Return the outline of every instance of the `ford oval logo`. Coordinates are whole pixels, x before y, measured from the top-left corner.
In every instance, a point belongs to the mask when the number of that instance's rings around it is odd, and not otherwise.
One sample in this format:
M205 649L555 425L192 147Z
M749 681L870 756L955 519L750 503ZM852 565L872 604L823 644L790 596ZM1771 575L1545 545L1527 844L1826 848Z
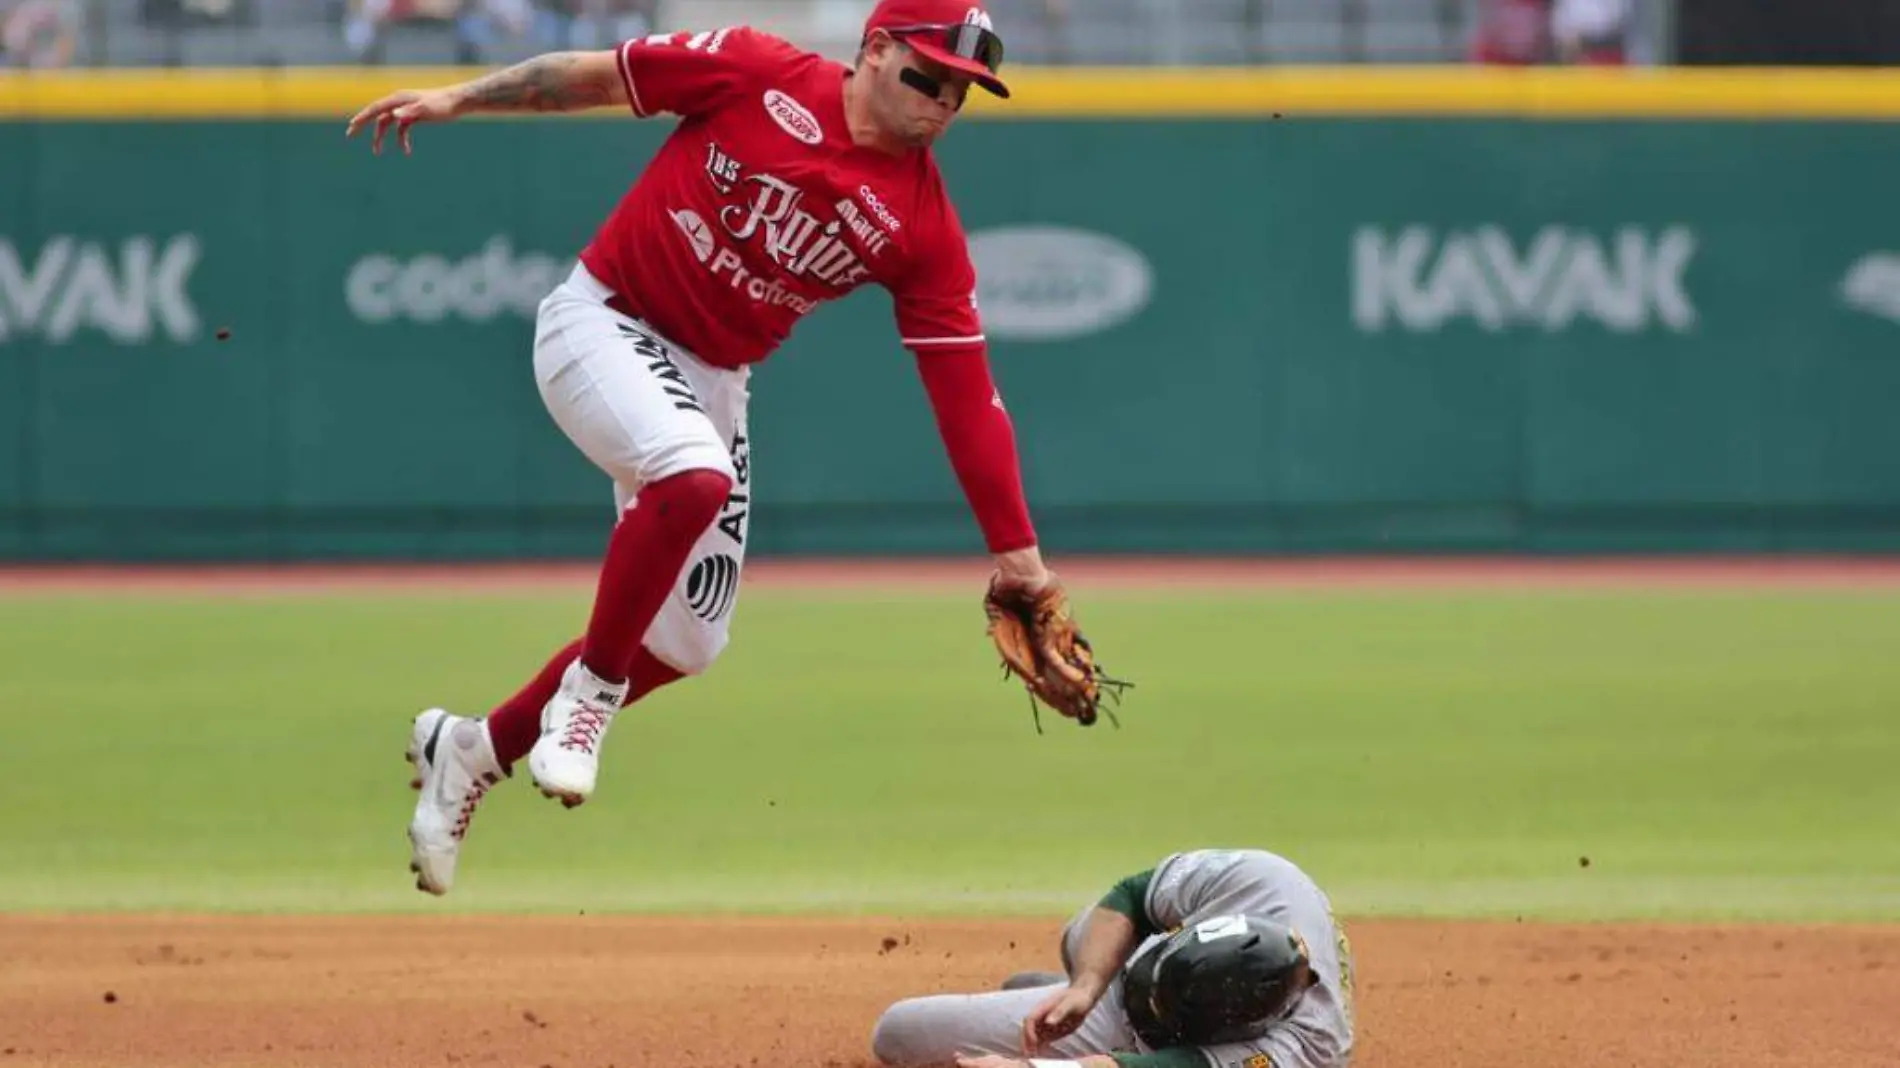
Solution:
M978 305L985 333L997 338L1049 341L1080 337L1109 330L1139 313L1150 301L1154 286L1152 266L1138 250L1115 238L1092 231L1049 225L991 228L971 235L970 246L978 277Z

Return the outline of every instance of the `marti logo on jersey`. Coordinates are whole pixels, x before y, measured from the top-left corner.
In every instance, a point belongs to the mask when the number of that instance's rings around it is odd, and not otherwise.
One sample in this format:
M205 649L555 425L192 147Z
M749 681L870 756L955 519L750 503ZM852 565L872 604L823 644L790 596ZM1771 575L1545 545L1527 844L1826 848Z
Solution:
M709 145L705 173L721 194L743 193L746 200L723 207L717 217L726 234L738 242L757 242L784 273L799 279L809 278L844 293L868 279L870 271L845 235L855 237L869 255L880 256L893 240L883 226L896 229L899 223L867 187L863 191L875 214L865 212L851 199L840 200L834 209L838 217L827 224L803 208L808 196L803 189L766 172L746 174L743 165L716 144ZM713 226L696 211L682 207L669 213L698 259L716 277L724 277L755 302L790 307L802 316L815 309L816 302L790 290L784 277L765 278L747 268L738 252L726 246Z

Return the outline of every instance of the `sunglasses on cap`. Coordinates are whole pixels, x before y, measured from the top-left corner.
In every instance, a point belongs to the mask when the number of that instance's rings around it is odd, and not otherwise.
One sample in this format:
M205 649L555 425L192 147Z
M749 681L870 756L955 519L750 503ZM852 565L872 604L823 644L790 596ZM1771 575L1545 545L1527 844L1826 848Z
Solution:
M1004 46L1001 38L989 28L969 23L951 24L928 24L892 27L885 28L885 32L896 39L917 38L937 47L950 55L980 63L993 74L999 73L1004 57Z
M909 43L905 38L922 37L951 55L979 62L994 74L1001 67L1003 47L1000 38L992 32L973 25L959 24L952 26L933 25L890 28L886 32L901 43ZM899 80L914 90L933 100L942 98L944 81L908 65L899 72ZM919 49L916 53L932 61L941 58ZM960 110L963 102L960 98L956 106Z

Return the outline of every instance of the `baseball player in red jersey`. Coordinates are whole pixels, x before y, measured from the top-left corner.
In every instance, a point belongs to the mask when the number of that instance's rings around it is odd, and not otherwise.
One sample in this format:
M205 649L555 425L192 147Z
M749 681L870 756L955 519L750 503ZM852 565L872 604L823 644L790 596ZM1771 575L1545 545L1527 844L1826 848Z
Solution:
M705 671L725 647L744 555L751 492L746 420L748 367L775 351L805 314L868 283L894 295L897 331L917 365L954 471L996 562L991 591L1017 591L1069 618L1060 584L1044 565L1023 493L1013 428L991 378L966 238L929 149L954 121L973 85L1007 98L999 70L1003 48L984 10L967 0L883 0L869 17L856 65L840 65L749 27L657 34L608 51L547 54L458 86L393 93L353 117L347 133L370 129L376 154L391 127L406 155L412 126L478 112L564 111L623 104L637 116L677 115L676 128L539 310L532 366L544 402L561 431L614 482L618 508L585 634L559 650L525 687L480 720L430 708L414 720L409 752L421 794L409 828L419 889L442 895L452 886L461 843L480 799L525 756L537 787L573 807L594 793L601 745L616 712L660 686Z

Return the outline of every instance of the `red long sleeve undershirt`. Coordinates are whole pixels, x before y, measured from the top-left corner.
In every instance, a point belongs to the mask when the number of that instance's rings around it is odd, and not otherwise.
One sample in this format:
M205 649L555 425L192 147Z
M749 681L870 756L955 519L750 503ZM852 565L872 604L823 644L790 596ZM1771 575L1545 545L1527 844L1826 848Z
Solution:
M952 467L992 553L1001 553L1034 546L1037 542L1024 494L1013 427L992 379L985 346L974 345L932 349L915 356Z

